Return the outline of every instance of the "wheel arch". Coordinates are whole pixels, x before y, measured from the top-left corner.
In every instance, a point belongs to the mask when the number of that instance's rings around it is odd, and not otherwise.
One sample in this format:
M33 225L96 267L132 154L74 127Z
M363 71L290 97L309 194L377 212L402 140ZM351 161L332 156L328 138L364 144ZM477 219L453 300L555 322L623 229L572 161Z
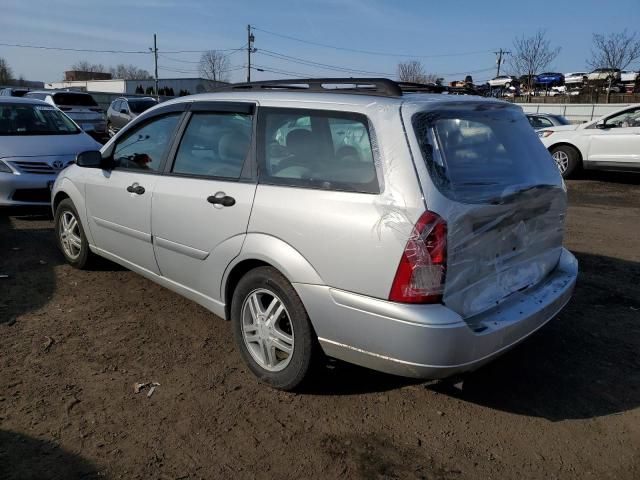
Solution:
M83 195L76 185L72 181L67 178L60 179L60 184L56 186L55 194L53 195L52 206L53 214L55 218L55 212L60 202L66 198L68 198L73 202L84 230L85 234L90 245L94 244L92 235L88 223L87 214Z
M249 271L260 266L269 266L276 269L292 284L299 283L323 285L323 281L318 273L307 259L291 245L276 237L270 235L253 233L247 235L240 253L226 268L221 284L221 298L225 304L225 319L230 320L230 310L233 293L240 279Z
M582 165L584 158L584 156L580 148L574 144L567 141L558 141L547 148L550 153L552 153L552 150L557 147L562 146L568 146L572 148L578 152L580 165L581 163Z

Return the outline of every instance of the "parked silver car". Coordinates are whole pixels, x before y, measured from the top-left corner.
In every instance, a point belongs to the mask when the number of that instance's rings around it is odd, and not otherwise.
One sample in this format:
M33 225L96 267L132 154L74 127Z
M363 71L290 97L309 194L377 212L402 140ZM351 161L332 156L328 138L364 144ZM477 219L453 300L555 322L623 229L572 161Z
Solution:
M478 368L529 336L557 314L570 299L577 273L577 261L562 245L566 207L566 191L556 166L518 106L480 97L403 93L397 83L382 78L279 81L230 86L229 91L180 98L154 107L123 128L101 151L80 154L76 164L65 170L53 186L57 240L69 264L84 268L94 254L113 260L231 320L238 348L252 371L264 382L281 389L294 389L323 354L389 373L414 377L441 378ZM327 84L342 84L332 91Z
M81 129L99 141L106 140L106 118L103 110L97 103L90 94L82 92L46 90L36 90L25 93L25 97L43 100L65 112L66 115L76 122Z
M63 113L56 108L40 100L11 97L0 97L0 207L34 205L50 205L51 188L55 179L60 171L74 161L77 154L99 146L93 139L83 132Z

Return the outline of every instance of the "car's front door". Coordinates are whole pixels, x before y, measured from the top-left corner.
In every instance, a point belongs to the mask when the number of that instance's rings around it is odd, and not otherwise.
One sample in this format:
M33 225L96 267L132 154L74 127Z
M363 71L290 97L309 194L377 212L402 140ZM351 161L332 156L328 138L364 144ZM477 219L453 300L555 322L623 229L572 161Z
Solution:
M152 227L156 259L163 276L214 300L220 300L220 281L226 267L240 251L248 223L256 188L254 165L253 131L255 105L248 103L210 103L193 103L180 142L175 145L165 173L155 185L152 209Z
M640 107L636 107L624 111L606 119L601 128L592 128L588 157L589 162L599 163L603 166L626 168L624 167L640 168Z
M117 139L103 154L113 162L113 170L88 169L85 181L85 194L88 222L95 246L104 252L155 274L160 274L154 255L151 234L151 201L154 188L159 179L179 123L182 117L184 106L179 106L149 119Z

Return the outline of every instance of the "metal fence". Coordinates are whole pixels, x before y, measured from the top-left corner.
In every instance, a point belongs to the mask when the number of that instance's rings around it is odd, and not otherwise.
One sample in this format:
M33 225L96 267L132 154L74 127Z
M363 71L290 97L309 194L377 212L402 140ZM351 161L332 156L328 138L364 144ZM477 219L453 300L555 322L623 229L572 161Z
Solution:
M563 104L537 103L524 104L518 103L525 113L541 113L561 115L565 117L572 123L580 123L587 122L602 116L623 108L632 104Z

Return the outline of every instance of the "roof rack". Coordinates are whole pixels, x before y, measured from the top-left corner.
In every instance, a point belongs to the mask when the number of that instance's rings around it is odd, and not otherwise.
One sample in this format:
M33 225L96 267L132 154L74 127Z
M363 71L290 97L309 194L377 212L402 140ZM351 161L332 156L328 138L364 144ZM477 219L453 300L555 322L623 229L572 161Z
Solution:
M389 79L383 78L309 78L305 79L288 79L232 84L217 88L213 90L217 92L224 91L253 91L257 90L296 91L328 93L341 93L388 96L401 96L402 92L397 83Z
M232 91L290 91L324 93L341 93L384 96L389 97L398 97L406 93L436 93L467 94L478 95L477 91L472 88L464 87L452 87L440 85L434 83L426 84L407 82L398 82L385 78L353 78L317 78L273 80L243 83L231 84L216 88L213 92Z

